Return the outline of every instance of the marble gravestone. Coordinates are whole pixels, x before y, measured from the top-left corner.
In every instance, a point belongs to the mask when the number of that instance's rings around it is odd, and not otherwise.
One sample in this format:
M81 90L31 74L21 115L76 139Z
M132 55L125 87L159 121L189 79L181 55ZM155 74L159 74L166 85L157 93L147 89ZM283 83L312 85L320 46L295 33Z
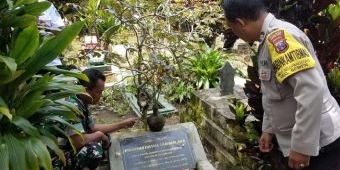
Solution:
M228 94L233 94L233 89L235 84L234 80L235 72L233 68L229 62L225 62L224 66L218 70L218 71L220 78L220 86L221 92L220 90L221 96L230 95Z
M112 140L112 144L109 151L110 166L110 170L167 170L192 169L196 168L200 170L216 170L207 159L196 128L193 123L181 123L183 124L172 125L164 127L163 131L159 132L151 132L139 131L128 133L115 133L111 135Z

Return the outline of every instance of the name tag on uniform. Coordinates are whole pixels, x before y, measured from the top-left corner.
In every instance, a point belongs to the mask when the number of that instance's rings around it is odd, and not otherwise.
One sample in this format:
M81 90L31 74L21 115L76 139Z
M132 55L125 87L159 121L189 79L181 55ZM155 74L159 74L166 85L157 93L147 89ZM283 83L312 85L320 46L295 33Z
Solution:
M271 69L265 68L260 68L259 71L259 79L265 81L269 81L271 77Z

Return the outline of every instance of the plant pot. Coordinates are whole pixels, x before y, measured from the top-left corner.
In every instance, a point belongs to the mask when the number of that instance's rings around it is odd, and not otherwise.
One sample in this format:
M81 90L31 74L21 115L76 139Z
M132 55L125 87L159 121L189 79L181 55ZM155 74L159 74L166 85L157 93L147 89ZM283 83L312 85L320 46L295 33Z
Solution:
M163 115L159 114L155 115L156 114L153 114L147 118L147 123L150 130L150 131L154 132L158 132L162 130L164 126L165 122L165 117Z

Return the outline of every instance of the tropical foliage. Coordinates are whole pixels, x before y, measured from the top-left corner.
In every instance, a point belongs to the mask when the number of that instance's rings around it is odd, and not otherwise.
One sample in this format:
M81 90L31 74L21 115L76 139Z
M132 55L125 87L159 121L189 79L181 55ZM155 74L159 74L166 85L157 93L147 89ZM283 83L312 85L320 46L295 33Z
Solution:
M72 83L77 78L87 80L87 77L74 71L68 71L57 69L50 69L48 74L36 75L47 64L60 54L77 35L83 27L83 23L79 22L67 27L57 35L43 41L40 40L39 32L37 24L37 16L50 6L50 2L39 2L35 0L26 1L22 0L10 1L12 0L0 1L0 35L1 39L0 44L0 170L15 170L19 169L26 170L52 169L50 153L49 150L53 151L60 159L65 160L63 153L57 146L57 138L51 131L60 131L56 125L58 123L73 128L66 120L75 119L75 112L78 113L77 108L62 99L73 94L85 92L83 88Z
M206 45L204 44L200 44L200 48L196 48L196 52L192 46L192 50L193 52L192 57L188 58L183 64L187 71L192 73L194 76L196 87L198 89L206 89L219 86L219 82L220 78L218 72L218 71L222 66L224 62L224 59L222 58L222 54L217 50L212 49Z

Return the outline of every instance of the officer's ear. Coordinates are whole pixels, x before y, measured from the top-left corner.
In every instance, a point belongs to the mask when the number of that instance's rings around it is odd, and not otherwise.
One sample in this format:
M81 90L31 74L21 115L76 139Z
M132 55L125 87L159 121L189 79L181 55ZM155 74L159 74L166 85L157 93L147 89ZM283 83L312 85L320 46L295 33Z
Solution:
M236 18L235 21L238 25L242 27L242 28L246 26L246 24L245 20L240 18Z

